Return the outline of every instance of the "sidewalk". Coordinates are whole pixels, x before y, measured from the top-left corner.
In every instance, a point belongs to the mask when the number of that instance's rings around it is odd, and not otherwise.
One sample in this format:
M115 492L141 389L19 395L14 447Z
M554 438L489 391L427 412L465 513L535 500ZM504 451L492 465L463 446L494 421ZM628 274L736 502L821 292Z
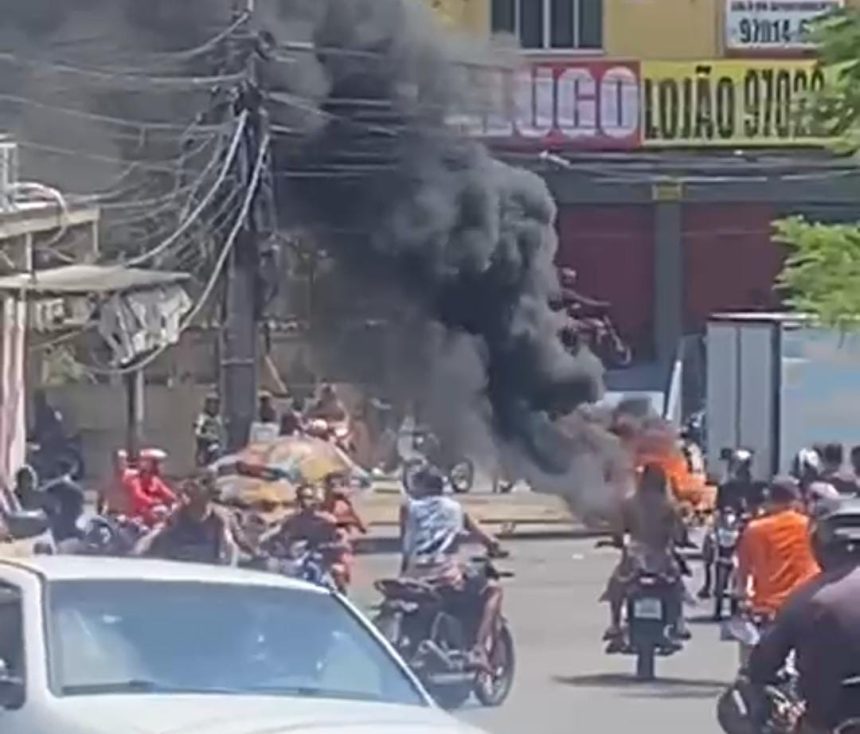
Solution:
M528 492L516 492L509 494L469 494L456 496L463 507L479 522L501 538L533 539L599 537L606 534L601 529L587 527L572 515L564 502L557 496ZM387 492L383 490L363 495L356 501L356 507L369 528L368 536L357 540L356 546L359 552L380 552L397 549L399 539L398 519L401 495L395 492Z

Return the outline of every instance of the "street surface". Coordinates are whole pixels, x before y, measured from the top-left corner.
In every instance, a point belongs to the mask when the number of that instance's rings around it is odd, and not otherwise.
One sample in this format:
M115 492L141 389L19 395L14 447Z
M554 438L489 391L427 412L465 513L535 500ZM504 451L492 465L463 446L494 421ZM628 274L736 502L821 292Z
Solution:
M594 549L594 540L510 540L505 545L513 555L498 566L516 573L516 578L506 580L505 608L516 641L517 667L514 689L508 701L499 709L481 709L474 704L457 715L494 734L720 734L715 715L715 699L736 672L737 651L735 645L719 641L718 626L704 621L709 609L696 607L687 609L694 637L683 652L669 659L658 659L658 682L643 685L632 680L633 657L604 655L601 637L607 623L607 608L597 601L618 554L610 549ZM358 558L354 599L364 606L377 600L370 583L376 578L397 572L394 555L371 555ZM695 592L698 578L688 585Z

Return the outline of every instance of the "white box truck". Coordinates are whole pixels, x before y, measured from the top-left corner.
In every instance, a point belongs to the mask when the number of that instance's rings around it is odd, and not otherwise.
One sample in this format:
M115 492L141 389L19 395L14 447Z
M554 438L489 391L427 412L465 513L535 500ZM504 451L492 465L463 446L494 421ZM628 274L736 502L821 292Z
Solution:
M756 479L767 481L775 474L787 472L797 451L817 443L839 442L845 446L846 458L851 447L860 444L860 331L843 331L818 327L810 320L799 315L760 313L728 313L713 315L707 326L707 378L706 385L707 457L710 470L715 472L721 463L720 456L725 448L743 447L755 451L754 474Z

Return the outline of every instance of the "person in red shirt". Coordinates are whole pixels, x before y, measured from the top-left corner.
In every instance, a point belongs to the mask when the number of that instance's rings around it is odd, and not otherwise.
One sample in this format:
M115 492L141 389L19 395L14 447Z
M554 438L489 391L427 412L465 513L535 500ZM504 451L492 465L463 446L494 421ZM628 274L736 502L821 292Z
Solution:
M126 473L123 477L123 488L127 497L131 518L139 518L149 525L154 525L162 518L159 509L164 508L171 509L177 502L177 497L164 481L161 476L161 462L164 457L163 452L148 451L142 452L139 461L139 469L137 473Z

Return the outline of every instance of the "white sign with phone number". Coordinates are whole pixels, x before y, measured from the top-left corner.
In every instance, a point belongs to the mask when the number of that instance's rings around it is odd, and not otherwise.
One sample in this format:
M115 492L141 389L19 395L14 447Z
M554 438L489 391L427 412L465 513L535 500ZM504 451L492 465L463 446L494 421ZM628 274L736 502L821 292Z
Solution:
M844 5L844 0L727 0L725 21L727 49L741 50L803 49L811 46L808 36L808 31L814 20Z

